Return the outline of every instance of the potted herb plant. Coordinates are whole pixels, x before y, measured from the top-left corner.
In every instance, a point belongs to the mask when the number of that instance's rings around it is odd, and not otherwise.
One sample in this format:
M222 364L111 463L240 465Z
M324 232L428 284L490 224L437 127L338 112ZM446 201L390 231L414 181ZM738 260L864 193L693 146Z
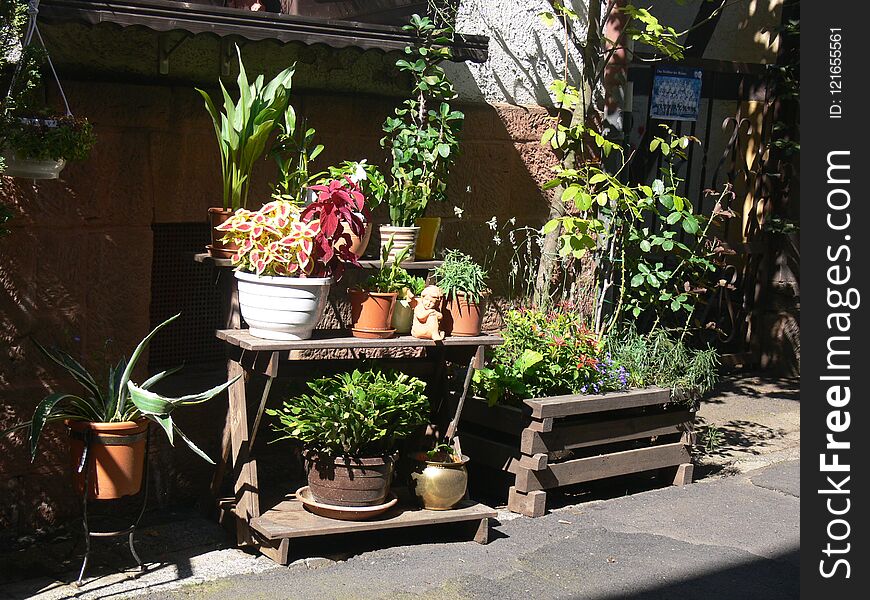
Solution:
M459 141L458 137L465 115L451 108L449 101L455 98L456 94L439 63L450 58L451 51L448 45L452 29L435 27L430 18L413 15L410 24L403 28L413 33L419 41L405 50L406 57L397 61L396 66L402 72L410 74L414 84L410 96L383 125L384 136L381 141L381 146L390 151L392 180L387 191L391 225L381 227L381 245L393 238L395 253L406 247L416 249L420 229L417 220L423 216L431 199L444 200L449 169L458 153ZM427 236L433 248L411 253L423 257L432 258L436 234Z
M217 227L238 249L231 258L236 267L241 315L248 325L251 335L267 339L286 340L308 339L323 313L331 284L341 277L347 263L356 264L356 258L347 248L347 240L342 224L347 222L358 232L363 226L351 208L361 206L362 198L359 192L345 188L340 182L333 182L328 186L312 186L318 194L318 200L302 210L295 202L278 200L271 202L255 212L240 209L228 220Z
M346 161L337 166L328 167L329 178L344 181L348 179L359 188L365 199L365 209L357 214L365 222L365 229L362 236L358 236L348 229L351 240L350 251L358 257L362 256L368 246L373 229L371 214L383 201L386 191L386 183L384 177L374 165L368 165L366 159L356 162Z
M487 271L468 255L454 249L447 252L443 263L435 268L435 282L445 295L444 317L442 325L447 335L462 336L475 336L480 334L483 311L483 303L488 292L486 283Z
M423 508L429 510L450 510L466 496L468 477L466 465L470 459L464 455L458 455L454 448L447 444L440 444L432 450L427 452L420 452L413 455L416 465L411 475L413 493Z
M384 503L389 493L394 461L394 448L396 441L410 435L428 420L429 402L424 394L425 382L402 373L353 370L355 371L307 382L311 392L284 403L283 409L266 411L279 419L275 429L283 434L279 439L296 439L304 444L306 469L310 491L316 501L334 506L355 507L376 506Z
M394 336L395 330L392 326L393 311L399 294L407 287L408 273L399 263L408 256L409 249L405 248L396 257L395 262L387 262L391 251L391 244L388 243L382 250L381 267L366 279L360 287L348 290L351 306L352 336L363 338L388 338Z
M45 397L38 405L31 420L6 432L29 429L31 457L35 459L41 434L46 424L63 420L70 430L70 454L74 470L75 487L83 494L87 477L89 497L93 499L111 499L138 493L141 485L145 456L146 439L149 422L153 422L163 428L171 444L177 435L198 455L208 462L213 463L174 423L172 414L177 408L205 402L228 388L235 379L200 393L176 398L167 398L149 390L166 376L178 371L180 367L158 373L138 385L131 381L132 373L141 355L153 337L164 327L181 315L175 315L154 328L135 348L129 360L123 358L114 366L109 368L106 385L100 386L90 372L70 355L59 349L49 349L37 344L40 351L52 361L63 368L82 386L84 393L55 392Z
M239 74L237 81L240 92L238 100L233 102L223 83L219 81L223 97L222 112L218 112L208 93L197 88L204 100L206 108L212 120L221 156L223 207L210 207L208 211L212 230L212 243L208 250L214 257L229 258L237 248L227 244L214 229L228 219L237 210L247 208L252 173L254 166L264 153L269 139L284 117L289 105L289 94L295 65L285 69L269 82L265 84L262 74L249 83L238 46L236 46L239 64Z

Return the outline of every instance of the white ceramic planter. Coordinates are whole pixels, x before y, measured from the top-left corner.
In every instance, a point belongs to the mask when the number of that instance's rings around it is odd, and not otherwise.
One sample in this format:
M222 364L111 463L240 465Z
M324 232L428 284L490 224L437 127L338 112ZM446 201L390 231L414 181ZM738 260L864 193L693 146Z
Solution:
M4 156L6 168L4 175L15 177L41 180L46 179L57 179L60 173L66 165L64 158L57 161L51 160L47 160L27 159L19 157L11 152L7 152Z
M237 271L235 275L238 285L239 303L242 317L248 325L250 334L256 337L274 340L300 340L310 338L313 330L321 317L326 305L332 278L307 278L263 276Z
M420 227L398 227L383 225L380 228L380 245L381 251L379 255L382 255L383 249L392 237L393 245L388 257L388 262L392 262L397 254L406 248L409 248L408 256L408 260L413 261L415 256L417 240L420 231Z

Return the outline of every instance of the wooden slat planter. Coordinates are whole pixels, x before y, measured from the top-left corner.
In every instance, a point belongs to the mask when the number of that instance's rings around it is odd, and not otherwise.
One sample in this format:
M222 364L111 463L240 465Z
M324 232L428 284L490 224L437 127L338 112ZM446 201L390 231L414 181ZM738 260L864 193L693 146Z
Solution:
M672 468L674 472L673 483L678 486L692 481L690 448L694 441L692 429L695 414L686 408L669 403L670 390L659 388L645 388L609 394L562 396L528 400L523 408L500 406L488 407L482 399L469 399L465 405L461 427L464 452L478 463L515 474L515 485L509 489L508 509L532 517L544 515L546 508L546 491L563 486L645 471Z

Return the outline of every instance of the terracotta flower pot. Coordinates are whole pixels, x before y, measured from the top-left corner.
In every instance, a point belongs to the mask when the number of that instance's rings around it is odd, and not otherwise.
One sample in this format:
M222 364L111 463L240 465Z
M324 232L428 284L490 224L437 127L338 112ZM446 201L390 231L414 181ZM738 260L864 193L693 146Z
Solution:
M480 336L481 330L484 297L480 302L471 301L464 293L458 293L455 299L451 296L445 297L442 323L442 327L446 335L461 336Z
M351 458L323 456L310 452L305 452L305 462L309 487L315 501L336 506L375 506L384 503L389 492L393 470L393 459L388 456L369 458Z
M397 293L379 293L360 290L348 290L351 304L351 318L353 330L357 330L365 332L382 331L391 333L394 331L391 325L393 312L397 297Z
M217 207L208 208L209 219L211 231L211 245L207 247L210 255L214 258L231 258L234 253L238 250L238 245L234 243L225 243L222 239L225 234L214 229L223 223L233 215L234 211Z
M85 438L89 435L91 439L86 468L90 470L88 478L88 498L101 500L114 499L138 493L141 487L144 464L147 433L149 421L143 419L137 422L99 423L76 421L66 421L70 434L69 449L73 468L75 488L79 494L84 493L86 471L77 472L85 445Z
M358 258L363 256L368 245L373 231L373 225L370 221L365 224L365 230L362 237L356 235L350 230L350 226L346 223L342 224L343 231L349 235L351 239L350 251L354 253Z
M423 217L416 219L415 224L421 228L417 239L415 255L415 260L431 260L434 256L437 237L440 230L441 222L441 217Z

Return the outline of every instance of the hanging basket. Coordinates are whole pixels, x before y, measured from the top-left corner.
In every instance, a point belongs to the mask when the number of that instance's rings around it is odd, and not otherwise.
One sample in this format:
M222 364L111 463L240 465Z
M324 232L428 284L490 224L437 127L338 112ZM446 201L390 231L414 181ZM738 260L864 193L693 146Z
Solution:
M65 111L64 116L50 119L40 118L19 118L22 127L41 128L42 134L60 127L70 126L67 120L75 126L75 121L62 86L38 28L37 23L39 0L29 0L28 11L28 22L21 48L25 48L35 41L45 49L46 60L63 102ZM23 156L17 151L14 144L0 147L5 164L4 175L33 179L57 179L66 164L66 158L78 158L78 156L65 156L55 159L38 158ZM20 62L12 77L6 97L7 103L12 95L16 79L20 74L21 66ZM9 112L4 117L10 117Z

